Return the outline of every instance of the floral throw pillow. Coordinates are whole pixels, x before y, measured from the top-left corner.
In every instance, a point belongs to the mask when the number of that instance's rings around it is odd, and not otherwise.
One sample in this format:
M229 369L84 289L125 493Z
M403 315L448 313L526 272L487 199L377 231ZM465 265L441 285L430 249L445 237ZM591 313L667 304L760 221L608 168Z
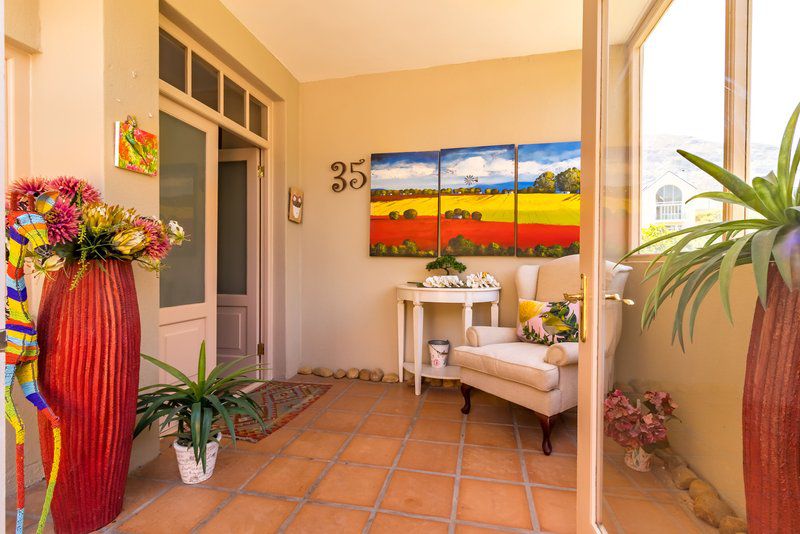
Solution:
M543 302L525 299L519 299L519 309L517 331L517 335L520 341L548 345L563 342L578 342L578 303L570 303L566 301L552 302Z

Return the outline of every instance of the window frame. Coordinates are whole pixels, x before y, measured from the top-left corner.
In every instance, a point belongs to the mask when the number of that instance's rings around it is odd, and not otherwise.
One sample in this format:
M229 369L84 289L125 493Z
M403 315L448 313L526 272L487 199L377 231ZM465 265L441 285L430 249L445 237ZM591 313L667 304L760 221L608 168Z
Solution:
M749 112L751 21L752 13L751 0L725 0L725 79L723 87L724 97L723 167L749 183ZM629 204L630 208L628 240L631 249L641 244L641 171L642 153L641 131L642 77L643 59L642 46L674 0L654 0L626 43L626 55L630 66L629 87L629 132L630 138L629 163L630 175ZM745 218L746 213L744 207L724 204L722 221ZM643 258L655 256L648 253L642 253L635 256Z

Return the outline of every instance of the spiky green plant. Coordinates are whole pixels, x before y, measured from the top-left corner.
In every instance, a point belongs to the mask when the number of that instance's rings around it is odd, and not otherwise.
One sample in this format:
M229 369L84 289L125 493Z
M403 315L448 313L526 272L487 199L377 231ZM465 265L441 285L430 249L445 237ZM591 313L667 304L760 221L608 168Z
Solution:
M141 414L134 431L134 437L154 424L158 424L161 432L176 421L176 430L168 435L175 435L179 444L192 447L196 461L201 462L204 473L206 469L206 450L208 442L215 441L216 431L224 420L234 445L237 441L232 416L245 415L251 417L265 432L266 426L259 412L259 405L242 389L252 384L265 381L246 376L264 368L257 365L251 365L233 370L235 366L250 357L246 356L217 365L207 376L205 341L200 348L196 383L175 367L143 353L142 358L162 369L177 380L178 384L156 384L140 388L136 414Z
M721 167L690 153L678 149L681 155L721 184L727 191L701 193L689 199L705 198L750 209L763 217L702 224L675 231L651 240L630 251L621 261L651 246L672 239L678 240L654 257L646 271L644 280L655 279L655 284L644 305L641 322L643 329L649 327L663 301L680 291L673 327L672 340L677 339L684 350L684 325L687 309L690 340L693 336L698 309L709 291L718 281L724 310L731 323L730 290L733 270L737 265L752 264L760 302L766 309L769 264L774 262L785 284L792 289L800 287L800 190L796 191L795 182L800 156L800 141L792 154L792 144L800 110L799 103L788 122L781 142L776 172L763 177L754 178L751 185ZM700 241L704 246L691 250Z

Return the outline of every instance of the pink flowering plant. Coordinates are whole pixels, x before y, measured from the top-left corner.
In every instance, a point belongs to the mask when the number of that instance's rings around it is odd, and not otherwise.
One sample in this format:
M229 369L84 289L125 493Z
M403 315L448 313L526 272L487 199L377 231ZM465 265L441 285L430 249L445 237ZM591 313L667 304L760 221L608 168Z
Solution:
M40 257L33 253L34 265L39 272L51 272L61 269L66 262L79 264L71 283L74 288L89 267L89 260L107 260L112 259L137 262L149 270L159 271L172 246L180 245L187 238L183 229L176 221L163 222L156 217L149 217L138 214L135 210L105 203L97 189L86 181L75 177L60 176L56 178L21 178L12 183L8 192L7 209L25 209L28 202L43 192L59 192L53 208L45 214L48 230L48 235L54 254Z
M648 453L665 444L667 437L667 431L666 422L672 419L677 419L673 414L678 406L667 392L659 391L648 391L633 405L628 397L618 389L609 393L604 403L605 410L604 417L605 434L622 446L628 448L643 448Z

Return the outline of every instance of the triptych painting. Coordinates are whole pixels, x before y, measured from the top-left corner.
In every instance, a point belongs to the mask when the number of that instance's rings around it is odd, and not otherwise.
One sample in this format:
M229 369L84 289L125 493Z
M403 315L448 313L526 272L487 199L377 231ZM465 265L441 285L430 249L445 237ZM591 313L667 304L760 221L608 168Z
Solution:
M557 257L578 252L580 204L580 142L519 145L502 145L448 149L439 151L372 154L371 166L370 256L434 257L437 253L461 256L539 256Z

